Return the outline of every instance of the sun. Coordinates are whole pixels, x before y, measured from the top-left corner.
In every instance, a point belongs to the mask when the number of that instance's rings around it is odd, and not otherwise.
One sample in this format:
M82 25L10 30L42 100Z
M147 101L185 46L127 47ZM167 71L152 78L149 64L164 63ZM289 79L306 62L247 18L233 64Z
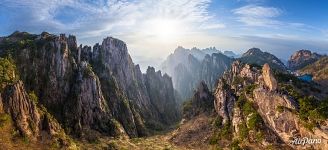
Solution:
M146 30L147 30L149 35L150 35L158 40L165 42L166 41L170 41L177 38L181 35L182 31L181 27L181 23L177 20L171 19L167 19L159 18L157 19L153 19L148 22Z

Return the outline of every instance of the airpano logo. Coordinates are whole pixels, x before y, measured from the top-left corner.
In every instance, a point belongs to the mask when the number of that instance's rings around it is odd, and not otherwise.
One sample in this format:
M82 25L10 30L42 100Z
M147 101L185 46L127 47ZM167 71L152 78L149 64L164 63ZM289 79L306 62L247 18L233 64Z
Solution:
M311 138L305 137L301 138L297 137L298 138L294 138L291 142L292 145L309 145L320 144L322 141L322 139L316 138L309 137Z

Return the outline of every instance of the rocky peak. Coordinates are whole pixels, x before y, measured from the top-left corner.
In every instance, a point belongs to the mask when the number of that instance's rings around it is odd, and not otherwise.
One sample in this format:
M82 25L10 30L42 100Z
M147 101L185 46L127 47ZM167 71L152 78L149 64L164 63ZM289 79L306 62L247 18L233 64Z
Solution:
M69 48L73 50L74 48L74 50L77 49L77 44L76 37L73 35L69 35L67 40L68 46Z
M185 47L179 46L174 50L174 53L178 53L181 52L189 50L184 48Z
M241 56L257 55L262 55L260 54L265 53L258 48L252 48L250 49Z
M288 67L293 70L297 70L302 68L318 60L323 56L316 53L313 53L309 50L298 50L300 51L296 51L290 58L288 62Z
M275 56L267 52L264 52L262 51L258 48L251 48L238 59L243 62L248 64L261 66L265 64L266 63L268 63L271 67L273 69L284 71L286 71L287 68L286 67L280 59L279 59Z
M269 65L269 64L266 63L266 65L265 63L262 69L262 74L264 81L265 85L271 90L269 91L275 91L277 88L277 82L273 75L272 71Z
M224 51L223 54L229 57L236 58L239 56L232 51Z
M127 53L127 47L125 43L125 42L122 41L118 39L112 37L108 37L104 39L102 43L103 48L109 50L114 51L118 50L116 51L121 51L123 53Z

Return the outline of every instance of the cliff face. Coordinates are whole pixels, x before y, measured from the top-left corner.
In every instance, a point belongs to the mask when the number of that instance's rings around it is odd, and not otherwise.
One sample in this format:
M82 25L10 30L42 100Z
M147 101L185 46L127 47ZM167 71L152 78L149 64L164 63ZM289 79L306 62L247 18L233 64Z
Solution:
M179 109L176 101L174 101L175 99L174 91L171 77L170 77L166 74L162 75L160 71L155 72L155 69L152 67L148 67L146 74L144 75L145 85L147 90L149 94L150 102L152 105L157 111L158 115L163 117L157 117L155 118L160 118L162 123L170 124L170 122L173 122L179 119ZM168 99L163 99L166 98Z
M311 51L307 50L300 50L298 51L297 51L292 55L288 61L288 67L293 70L296 70L301 69L307 65L311 64L316 61L320 59L323 56L316 53L312 53Z
M39 133L39 128L37 128L40 123L40 115L37 110L36 106L30 99L29 101L28 95L25 90L21 81L19 81L19 82L13 85L6 87L6 88L3 95L3 103L5 111L6 112L11 114L18 128L22 133L24 135L31 137L36 137L40 132ZM34 129L30 128L34 123Z
M26 138L32 142L37 142L43 138L43 142L49 143L53 143L57 141L61 141L58 146L58 148L66 148L70 147L74 145L70 140L63 130L58 122L41 106L37 106L37 101L33 95L27 93L25 89L22 81L17 81L16 83L10 84L5 85L5 88L1 94L0 103L2 104L0 114L6 113L10 115L10 119L14 122L14 125L18 130L21 136Z
M264 148L270 145L279 148L292 148L298 149L304 146L292 144L292 140L298 137L302 138L305 137L319 138L324 142L314 145L306 145L307 148L318 148L325 149L327 146L327 138L326 123L318 123L311 129L306 125L310 119L310 117L304 120L303 115L305 107L304 102L300 95L295 95L295 90L298 91L298 89L294 87L293 83L280 81L282 74L273 73L269 65L265 64L262 68L250 66L237 61L233 63L231 69L225 73L219 81L218 85L214 94L215 98L214 102L216 111L222 118L222 124L224 127L231 126L231 139L247 139L238 141L241 146L246 141L255 144L257 148ZM311 104L306 104L306 106L312 107ZM322 121L325 122L327 118ZM279 77L279 80L275 79ZM313 99L312 101L317 101Z
M115 136L127 134L132 137L146 135L148 128L144 125L150 122L161 124L165 127L179 120L179 112L176 108L176 98L170 77L166 75L143 75L140 70L139 66L134 65L127 49L126 44L122 41L111 37L105 38L101 45L97 44L92 47L86 46L77 46L76 37L71 35L67 37L64 34L57 36L45 32L40 35L34 35L23 32L15 32L15 33L3 39L0 44L0 51L1 57L11 56L16 64L19 76L23 83L27 91L34 91L39 100L39 103L45 106L48 111L63 125L68 133L78 136L83 136L83 131L91 129L107 135ZM148 94L157 90L160 95L154 96ZM166 104L163 106L159 107L161 104Z
M213 90L218 77L220 77L223 75L224 71L228 70L233 60L230 58L220 53L213 53L211 56L207 54L202 62L200 74L200 79L205 81L205 82L209 87L210 90Z

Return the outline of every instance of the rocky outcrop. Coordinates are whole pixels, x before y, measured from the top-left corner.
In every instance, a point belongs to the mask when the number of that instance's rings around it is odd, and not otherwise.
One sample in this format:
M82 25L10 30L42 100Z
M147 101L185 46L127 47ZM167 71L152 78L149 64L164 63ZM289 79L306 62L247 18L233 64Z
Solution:
M37 109L35 104L30 100L29 101L28 95L25 90L22 81L20 81L12 86L8 86L5 90L3 96L3 102L4 104L5 112L10 113L17 127L22 134L27 136L30 137L37 137L40 132L39 131L38 125L40 124L40 115Z
M261 68L257 66L252 66L235 61L232 65L230 70L226 72L219 81L217 88L214 94L215 98L214 102L216 111L223 119L223 124L230 122L233 129L233 134L234 138L247 135L248 133L248 142L252 142L254 137L254 133L262 133L264 138L261 142L257 141L258 146L261 147L268 145L276 145L281 148L286 146L295 149L303 148L304 146L297 145L291 143L292 139L299 137L306 137L319 138L324 141L321 144L305 146L307 148L325 149L327 147L325 125L320 125L313 129L313 132L305 128L298 114L299 110L299 104L295 97L286 92L284 88L279 87L274 75L270 68L270 65L266 64ZM258 120L256 124L249 122L254 119ZM252 127L254 124L256 128Z
M216 90L214 93L215 100L214 101L214 107L216 111L223 119L223 123L225 123L231 121L233 115L233 111L236 99L233 92L228 86L224 79L220 79L222 80L219 80Z
M323 56L316 53L313 53L309 50L300 50L298 51L297 51L292 55L288 61L288 67L292 70L297 70L301 69L307 65L308 65L318 60Z
M277 82L273 75L272 71L269 65L268 64L264 64L263 68L262 69L262 74L265 85L272 91L276 90L277 88Z
M37 100L33 99L33 97L26 92L22 81L18 81L18 82L11 85L7 85L4 91L1 95L2 95L2 100L4 112L9 114L14 122L15 127L16 127L23 137L25 137L30 140L35 141L42 139L46 139L50 137L50 138L54 140L58 140L62 141L60 147L68 147L72 144L66 135L58 122L41 106L37 106Z

